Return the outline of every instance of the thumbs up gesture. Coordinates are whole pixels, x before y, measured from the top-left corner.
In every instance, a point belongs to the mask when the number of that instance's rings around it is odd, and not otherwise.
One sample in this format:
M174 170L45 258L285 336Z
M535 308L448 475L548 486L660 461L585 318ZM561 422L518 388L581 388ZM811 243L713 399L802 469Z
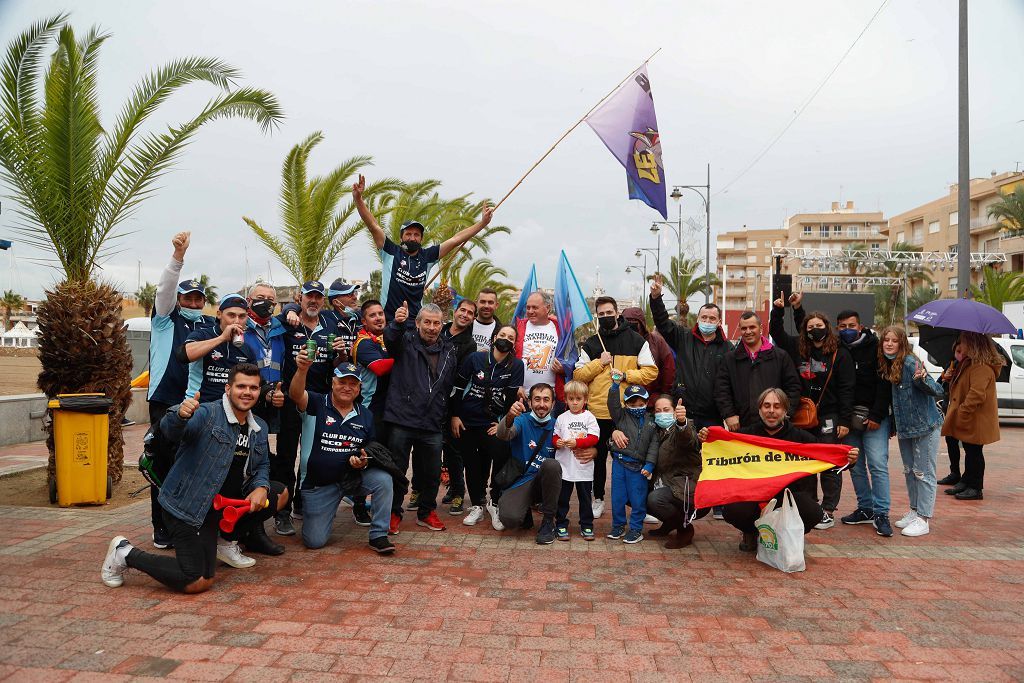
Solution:
M281 382L277 382L275 385L273 390L270 395L270 401L272 406L278 408L282 407L284 403L284 394L281 389Z
M686 421L686 410L681 399L678 399L677 403L674 410L674 414L676 422L683 425Z
M522 400L518 400L510 406L509 415L513 418L517 417L522 414L526 412L526 408Z
M394 321L399 324L404 324L407 320L409 316L409 310L407 301L403 301L401 306L395 311Z
M179 405L178 416L182 419L186 420L190 419L200 404L200 393L198 390L192 398L187 398Z

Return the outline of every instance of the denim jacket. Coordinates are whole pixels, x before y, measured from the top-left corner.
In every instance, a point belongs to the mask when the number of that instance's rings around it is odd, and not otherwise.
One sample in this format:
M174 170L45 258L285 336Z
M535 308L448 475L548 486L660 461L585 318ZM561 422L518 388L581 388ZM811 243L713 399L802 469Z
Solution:
M914 438L922 436L942 425L943 417L936 405L936 399L941 398L945 395L940 385L928 375L918 380L912 379L921 362L914 355L907 355L904 359L901 382L892 385L892 406L896 433L899 438Z
M240 428L226 395L221 400L200 405L189 420L178 417L178 405L171 407L161 421L160 428L168 439L179 442L176 459L161 488L159 502L165 510L192 526L200 527L211 508L214 496L220 491L229 471ZM266 424L250 412L248 418L250 450L243 472L243 490L250 492L260 486L269 487L269 450Z

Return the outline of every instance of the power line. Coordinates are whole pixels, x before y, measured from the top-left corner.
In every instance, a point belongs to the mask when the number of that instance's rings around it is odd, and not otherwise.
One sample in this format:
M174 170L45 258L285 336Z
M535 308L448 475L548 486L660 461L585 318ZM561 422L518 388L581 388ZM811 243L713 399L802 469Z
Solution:
M798 108L793 117L769 143L754 158L741 172L714 194L717 195L722 193L743 177L766 155L794 124L828 82L857 44L890 0L884 0L864 27L827 75Z

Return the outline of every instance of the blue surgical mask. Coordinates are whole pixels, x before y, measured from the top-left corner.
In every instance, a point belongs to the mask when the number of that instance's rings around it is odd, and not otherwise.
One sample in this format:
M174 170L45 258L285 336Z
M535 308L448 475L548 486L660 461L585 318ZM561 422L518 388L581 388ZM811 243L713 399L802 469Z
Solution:
M897 354L894 354L884 353L885 358L889 360L893 360L897 358Z
M540 424L545 424L550 421L551 417L550 413L545 416L546 417L541 418L536 415L532 410L530 414L534 421Z
M673 413L655 413L654 419L657 426L663 429L667 429L675 423L675 418Z
M715 324L700 322L699 321L698 326L699 331L704 335L710 335L716 332L718 326Z
M197 322L203 315L202 309L193 309L179 306L179 314L187 320L191 322Z
M641 419L645 416L646 412L646 407L628 407L627 410L634 418Z
M843 342L849 344L854 342L859 337L860 333L857 329L843 329L838 332L840 337Z

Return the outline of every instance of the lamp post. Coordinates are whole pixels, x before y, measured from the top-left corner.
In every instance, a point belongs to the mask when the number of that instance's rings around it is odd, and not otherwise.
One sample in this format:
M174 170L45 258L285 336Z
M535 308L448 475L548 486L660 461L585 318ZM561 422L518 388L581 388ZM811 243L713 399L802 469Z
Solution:
M639 271L642 277L642 281L639 299L640 299L641 306L646 314L647 308L646 298L644 295L648 276L647 271L647 256L646 252L654 250L646 249L637 249L635 255L638 259L643 255L643 266L626 266L626 272L631 273L635 271Z
M706 243L705 272L705 304L710 301L711 288L710 281L710 237L711 233L710 216L710 162L707 165L707 181L706 185L679 185L673 186L673 190L670 196L678 201L682 196L681 189L689 189L697 193L701 198L704 204L706 216ZM681 203L680 205L680 218L681 216Z

